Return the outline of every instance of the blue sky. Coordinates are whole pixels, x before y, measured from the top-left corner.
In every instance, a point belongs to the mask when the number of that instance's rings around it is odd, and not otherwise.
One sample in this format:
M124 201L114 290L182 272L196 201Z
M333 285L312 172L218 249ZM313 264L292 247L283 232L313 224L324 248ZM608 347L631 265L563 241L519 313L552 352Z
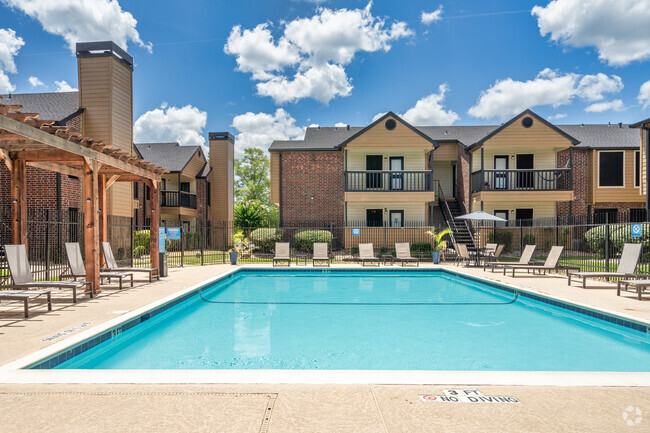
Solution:
M6 78L4 92L15 87L14 93L57 90L56 80L77 87L76 61L68 45L76 40L111 39L124 41L135 59L134 86L134 120L144 116L136 125L137 141L177 139L186 144L201 142L209 131L228 130L239 137L239 146L267 147L272 139L297 138L308 125L334 126L337 122L366 126L377 114L392 110L416 124L495 124L527 106L558 123L633 122L649 116L650 86L650 62L650 0L638 1L569 0L543 1L509 0L477 1L376 1L369 6L367 1L204 1L84 0L58 0L54 6L45 0L0 0L0 57L0 71ZM30 85L29 77L37 77L43 85ZM424 23L422 12L435 13ZM98 15L113 24L107 26L97 19Z

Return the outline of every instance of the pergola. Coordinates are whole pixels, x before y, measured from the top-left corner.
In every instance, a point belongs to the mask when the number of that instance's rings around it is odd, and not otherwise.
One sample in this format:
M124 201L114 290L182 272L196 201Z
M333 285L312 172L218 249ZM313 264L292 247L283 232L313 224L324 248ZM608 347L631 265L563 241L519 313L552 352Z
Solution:
M17 244L27 244L27 210L26 167L31 166L78 177L83 180L83 198L84 250L87 281L92 281L95 292L100 292L100 242L107 240L107 218L106 191L114 182L145 182L150 188L150 203L152 211L150 230L150 253L151 267L159 269L159 200L161 175L168 171L102 142L82 135L66 126L56 125L54 121L38 120L39 113L21 113L21 105L5 105L0 102L0 157L11 173L11 203L12 243Z

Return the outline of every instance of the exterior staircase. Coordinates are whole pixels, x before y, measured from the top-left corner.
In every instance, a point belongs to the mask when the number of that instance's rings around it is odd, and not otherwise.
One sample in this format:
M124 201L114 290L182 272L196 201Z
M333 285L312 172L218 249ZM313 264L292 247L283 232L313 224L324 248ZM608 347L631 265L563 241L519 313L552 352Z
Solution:
M466 244L471 249L475 248L476 246L468 221L458 220L454 219L466 213L464 205L454 199L450 200L446 200L439 182L438 183L438 189L437 193L439 208L444 218L446 225L452 232L451 240L454 247L458 243Z

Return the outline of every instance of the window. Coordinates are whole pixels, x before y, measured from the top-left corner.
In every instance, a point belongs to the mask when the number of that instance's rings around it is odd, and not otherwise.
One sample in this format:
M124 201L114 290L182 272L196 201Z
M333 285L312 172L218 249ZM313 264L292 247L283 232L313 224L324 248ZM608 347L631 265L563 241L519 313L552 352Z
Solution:
M138 199L139 193L138 195L139 189L139 183L137 182L136 181L133 185L133 190L134 192L133 197L134 199Z
M630 222L636 223L641 222L645 222L646 220L646 210L644 209L630 209Z
M494 212L494 216L502 218L506 220L506 222L495 222L495 227L506 227L508 218L508 210L495 210Z
M618 210L615 208L611 208L609 209L594 209L594 224L617 223Z
M640 151L635 151L634 154L634 174L635 178L634 185L636 187L640 187L640 173L641 169L640 160Z
M624 187L624 151L606 152L602 151L598 153L599 159L598 176L598 187Z
M367 227L383 227L383 214L382 209L366 209L366 223Z
M208 180L208 182L206 182L206 205L211 205L211 184Z
M533 220L532 222L533 216L533 209L516 209L515 212L515 217L518 222L520 226L532 226Z
M395 228L405 227L404 226L404 211L402 210L390 210L389 214L390 222L390 227Z
M190 182L181 182L180 185L180 191L189 193L190 191Z

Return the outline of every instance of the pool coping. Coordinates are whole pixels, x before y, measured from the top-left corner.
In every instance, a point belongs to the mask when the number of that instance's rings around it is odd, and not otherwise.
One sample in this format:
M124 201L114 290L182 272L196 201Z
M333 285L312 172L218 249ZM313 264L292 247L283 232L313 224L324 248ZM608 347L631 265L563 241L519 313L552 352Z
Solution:
M108 339L116 329L128 329L185 300L204 287L225 279L241 271L272 271L281 269L252 267L238 267L221 273L213 277L77 334L0 367L0 383L86 383L90 384L129 383L148 384L199 383L247 384L258 383L319 384L427 384L573 386L650 386L650 372L566 372L544 371L481 371L391 370L81 370L25 369L26 367L41 363L57 354L71 352L76 345L80 351L86 350L81 343L94 339L99 343ZM618 320L632 323L645 328L650 334L650 321L618 312L592 306L543 293L537 290L469 274L447 268L435 267L414 269L380 269L391 272L422 272L441 271L484 283L503 290L603 320L607 316L615 320L605 320L615 324ZM350 271L373 272L378 269L364 269L356 267L336 267L330 271ZM322 269L296 269L286 268L281 271L302 272L322 272ZM54 362L54 366L74 355Z

